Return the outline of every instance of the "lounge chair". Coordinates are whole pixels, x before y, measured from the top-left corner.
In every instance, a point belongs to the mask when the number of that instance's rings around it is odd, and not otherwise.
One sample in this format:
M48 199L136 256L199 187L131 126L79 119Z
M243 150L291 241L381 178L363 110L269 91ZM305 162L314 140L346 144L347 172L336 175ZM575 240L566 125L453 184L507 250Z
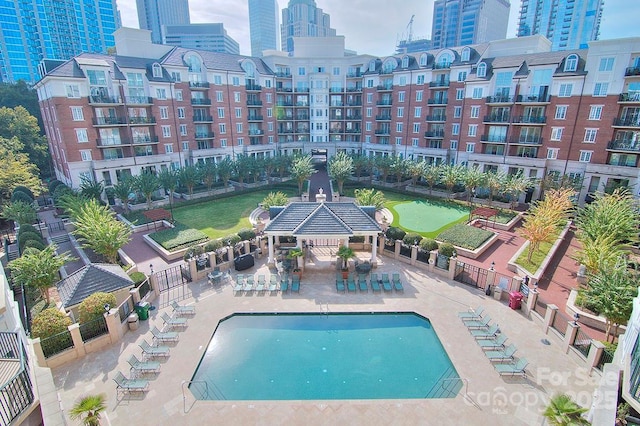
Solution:
M522 375L526 378L526 368L529 362L524 358L520 358L517 362L513 363L506 364L502 363L494 364L494 368L497 370L500 375Z
M153 337L153 341L163 343L170 342L177 342L179 338L179 334L176 332L162 332L154 325L151 330Z
M499 325L495 324L490 327L491 328L485 329L471 329L470 331L471 335L477 339L494 339L498 332L498 326Z
M169 347L165 346L151 346L147 341L143 339L139 345L143 352L143 358L148 359L146 358L165 357L169 357Z
M258 276L257 286L256 287L256 291L260 291L261 292L265 291L265 284L266 286L265 276L261 274L261 275Z
M497 361L512 360L514 355L517 350L516 345L512 344L502 350L496 350L486 351L485 354L489 360L493 361Z
M499 350L504 348L504 344L508 338L504 335L501 335L494 339L488 339L480 340L477 342L480 347L485 350Z
M468 311L466 311L458 313L458 317L462 319L463 321L470 320L472 321L479 320L484 312L484 308L481 306L479 306L475 309L471 309Z
M366 278L364 274L360 274L358 277L358 287L360 292L368 292L368 286L366 280Z
M289 280L287 275L283 275L281 280L280 283L280 289L282 293L286 293L289 289Z
M179 317L175 318L169 317L169 315L165 312L161 313L161 317L166 325L172 328L177 327L186 327L187 325L187 319L185 318Z
M234 290L235 293L237 293L243 290L244 286L244 274L238 274L236 277L236 283L233 290Z
M136 356L132 354L128 360L129 365L130 364L132 372L136 377L141 374L154 373L159 372L160 368L160 363L156 361L143 361L139 360Z
M490 316L487 315L479 320L475 321L465 321L464 323L466 327L470 329L475 328L485 329L489 327L489 323L491 320Z
M381 282L378 278L377 274L376 273L372 273L371 276L371 283L372 291L375 292L380 292L381 290Z
M337 274L336 275L336 290L339 292L345 292L345 284L341 274L339 273Z
M354 279L352 275L349 275L347 279L347 288L348 292L356 292L356 285Z
M269 291L272 292L272 293L277 291L277 278L275 274L270 275Z
M148 391L149 383L147 380L137 379L129 379L124 376L119 370L113 379L117 385L116 391L124 393L137 392L144 392Z
M293 275L292 277L291 288L291 292L294 292L299 293L300 287L300 279L299 275Z
M180 305L175 301L171 301L171 305L173 308L173 312L177 315L195 315L195 307L193 306L186 306Z
M253 290L254 282L254 277L253 275L249 275L246 277L246 281L245 284L243 288L243 291L248 292Z
M402 282L401 282L399 273L393 273L392 276L392 282L394 289L398 292L403 292L404 288Z
M383 273L382 276L382 282L383 290L386 292L391 292L393 289L389 280L389 277L387 273Z

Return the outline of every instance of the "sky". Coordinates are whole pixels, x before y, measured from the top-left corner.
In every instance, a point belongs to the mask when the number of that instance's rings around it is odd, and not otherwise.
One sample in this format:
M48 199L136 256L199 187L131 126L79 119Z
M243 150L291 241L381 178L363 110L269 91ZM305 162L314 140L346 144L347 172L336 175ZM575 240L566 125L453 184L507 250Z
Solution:
M430 37L433 6L433 0L316 0L316 5L330 15L331 28L336 29L338 35L345 35L346 48L362 53L381 57L393 54L397 41L406 37L408 24L412 15L415 15L413 23L413 39ZM250 38L247 0L189 0L191 23L223 23L228 34L240 44L240 52L244 55L250 55ZM600 39L607 39L640 36L640 27L637 23L637 17L640 13L640 2L633 0L605 0L603 16L600 29ZM139 28L135 2L131 0L117 0L124 27ZM507 33L508 38L515 37L520 0L512 0L509 27ZM289 0L278 0L280 9L285 8Z

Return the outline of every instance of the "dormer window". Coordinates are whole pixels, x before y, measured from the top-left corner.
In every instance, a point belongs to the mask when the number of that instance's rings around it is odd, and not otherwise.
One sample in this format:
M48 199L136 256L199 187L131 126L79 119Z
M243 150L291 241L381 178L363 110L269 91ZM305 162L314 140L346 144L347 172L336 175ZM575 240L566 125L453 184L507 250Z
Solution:
M189 72L196 73L200 73L202 70L202 63L200 57L194 54L191 54L185 58L185 62L189 69Z
M404 56L402 60L402 68L408 68L409 64L409 58L408 56Z
M487 68L486 63L483 62L478 65L476 75L477 73L477 77L486 77Z
M466 47L464 47L461 53L461 61L465 62L470 60L470 48Z
M382 69L383 73L390 73L398 66L397 62L395 58L388 58L383 64Z
M155 63L152 66L152 73L154 78L161 78L162 76L162 69L160 65L161 64Z
M428 58L427 54L422 54L420 57L420 63L419 61L420 66L426 66L428 62Z
M369 64L368 70L370 71L368 72L371 72L375 71L376 63L375 65L375 60L371 60Z
M444 53L439 57L437 62L440 68L448 68L452 62L453 59L451 54L449 53Z
M578 56L574 54L572 54L567 57L565 61L564 72L575 72L577 69L578 60Z
M248 60L242 62L241 66L244 71L247 78L251 79L255 78L256 68L253 62Z

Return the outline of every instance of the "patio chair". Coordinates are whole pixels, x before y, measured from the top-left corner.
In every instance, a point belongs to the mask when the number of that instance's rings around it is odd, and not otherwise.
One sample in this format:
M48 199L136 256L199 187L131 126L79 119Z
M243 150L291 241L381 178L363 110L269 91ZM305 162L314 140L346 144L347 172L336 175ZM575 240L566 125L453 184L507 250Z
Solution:
M472 321L479 320L484 312L484 308L481 306L479 306L475 309L471 309L468 311L466 311L458 313L458 317L462 319L464 321L470 320Z
M504 343L506 342L507 338L504 334L494 339L488 339L480 340L476 343L484 350L499 350L504 348Z
M523 375L526 379L526 368L529 362L524 358L520 358L517 362L513 363L505 364L504 363L500 364L494 364L494 368L497 370L500 375Z
M346 291L345 286L344 280L341 273L337 273L339 274L336 274L336 289L338 292L342 292L344 293Z
M177 342L179 338L179 334L176 332L163 332L159 330L156 326L153 326L151 330L153 336L153 340L160 343L173 342Z
M162 357L167 357L170 355L169 351L169 347L165 346L151 346L147 341L143 339L139 345L143 352L143 357L145 360L149 358Z
M373 292L381 292L381 280L378 279L378 275L376 273L372 273L371 276L371 287Z
M256 291L260 291L261 292L265 291L265 284L266 286L265 275L260 274L258 277L256 289Z
M155 373L160 372L160 363L156 361L143 361L139 360L136 356L132 354L128 360L129 365L130 364L133 374L137 377L142 374Z
M355 293L356 291L356 285L354 279L352 275L349 275L347 279L347 288L348 292L352 292Z
M485 329L471 329L470 331L471 335L477 339L494 339L496 336L498 332L498 326L499 325L495 324L490 327L491 328Z
M236 283L233 290L236 293L242 291L244 287L244 274L237 274L236 279Z
M494 361L499 361L512 360L514 355L517 350L516 345L512 344L502 350L496 350L486 351L485 354L489 360Z
M280 289L282 293L286 293L289 289L289 280L287 275L283 275L280 282Z
M398 292L403 292L404 288L402 282L401 283L399 272L398 274L397 272L392 274L392 282L394 289Z
M294 292L299 293L300 287L300 277L297 275L293 275L292 277L291 288L291 292Z
M389 277L387 273L383 273L382 276L382 280L383 290L386 292L391 292L392 290L393 289L389 280Z
M276 275L272 274L270 276L269 291L272 292L272 293L277 291L278 284Z
M139 379L129 379L124 376L119 370L113 380L117 383L116 392L119 393L142 392L148 391L149 383L147 380Z
M489 327L489 323L491 320L490 316L486 315L486 316L476 321L465 321L464 323L467 328L472 329L474 328L479 329L486 329Z
M252 275L248 275L246 278L246 282L243 288L243 291L248 292L253 290L254 282L254 276Z
M364 274L360 274L358 277L358 287L360 292L368 292L368 286L366 281L366 277Z
M195 315L195 307L193 306L184 306L180 305L175 301L171 301L171 305L173 308L173 312L177 315Z
M187 319L185 318L179 317L175 318L169 317L169 315L165 312L161 313L161 317L165 324L166 325L172 328L177 327L186 327L187 325Z

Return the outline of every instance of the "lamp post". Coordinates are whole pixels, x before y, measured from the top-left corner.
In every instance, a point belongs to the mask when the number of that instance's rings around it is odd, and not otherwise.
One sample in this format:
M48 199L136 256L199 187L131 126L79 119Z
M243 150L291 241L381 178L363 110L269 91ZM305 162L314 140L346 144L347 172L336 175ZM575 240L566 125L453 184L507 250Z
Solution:
M576 326L578 325L577 321L579 320L579 315L578 313L574 313L573 320L574 318L573 325Z
M488 270L493 271L495 270L495 263L493 260L490 265L490 269Z

